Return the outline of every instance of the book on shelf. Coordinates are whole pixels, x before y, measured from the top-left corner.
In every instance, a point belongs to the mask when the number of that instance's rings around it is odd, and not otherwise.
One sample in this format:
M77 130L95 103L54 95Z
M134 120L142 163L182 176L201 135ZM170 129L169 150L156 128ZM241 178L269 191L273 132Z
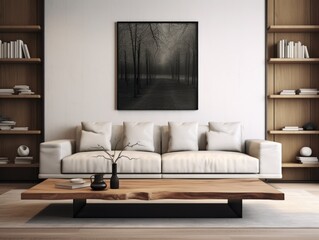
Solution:
M296 91L294 90L282 90L282 92L281 90L279 94L282 95L296 95Z
M281 129L284 131L301 131L304 129L302 127L294 126L286 126Z
M10 129L16 125L16 122L7 117L6 117L0 115L0 130L12 130Z
M0 126L0 130L10 130L13 128L10 126L4 125L6 126Z
M281 39L277 44L277 58L285 58L300 59L309 58L309 53L307 47L308 46L302 45L303 44L299 41L297 42L291 41L289 41L285 39Z
M5 121L0 121L0 126L13 126L17 124L15 123L17 122L13 121L3 120Z
M34 91L33 93L28 85L15 85L13 88L15 93L19 95L30 95L34 94Z
M56 183L55 186L56 188L67 189L77 189L82 188L89 187L91 183L89 182L81 183L81 184L69 182L62 182L60 183Z
M14 89L0 89L0 95L10 95L14 94Z
M317 95L319 93L318 89L314 88L299 88L301 89L297 89L296 92L298 95Z
M27 44L23 43L23 41L19 39L15 41L3 42L0 39L0 58L30 58L30 54L28 49Z
M29 129L29 127L12 127L11 130L18 131L28 131Z
M8 164L9 162L9 158L7 157L0 157L0 164Z
M298 156L297 155L296 160L299 162L303 164L317 164L319 163L318 161L318 157L308 157Z
M14 163L17 164L31 164L33 160L33 156L29 156L21 157L17 156L16 158L15 156Z

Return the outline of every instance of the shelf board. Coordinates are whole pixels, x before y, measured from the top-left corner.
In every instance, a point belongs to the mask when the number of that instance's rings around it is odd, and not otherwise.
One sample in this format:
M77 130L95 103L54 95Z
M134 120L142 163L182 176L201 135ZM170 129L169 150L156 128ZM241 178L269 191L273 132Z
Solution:
M33 94L35 95L0 95L0 98L5 99L40 99L41 97L41 95Z
M30 130L26 131L18 130L0 130L0 135L37 135L41 134L41 131L39 130Z
M39 58L29 58L31 59L23 58L1 58L0 61L0 63L41 63L41 59Z
M319 168L319 164L318 163L316 164L309 164L293 163L282 163L282 168Z
M297 64L299 63L310 64L308 63L313 64L319 63L319 58L309 58L301 59L285 58L270 58L268 62L273 64L277 63L278 64L284 64L286 63Z
M19 164L9 163L7 164L0 164L0 168L35 168L39 167L39 164L38 163L30 164Z
M14 33L21 32L40 32L41 30L41 26L39 25L1 25L0 28L0 32L16 32Z
M269 95L268 98L273 99L319 99L319 95L281 95L275 94L277 95Z
M287 135L291 134L306 135L319 135L319 131L318 130L314 130L310 131L311 130L294 131L290 131L276 130L271 130L267 132L270 134L275 134L280 135L278 134Z
M294 33L299 32L303 33L312 32L319 32L319 25L272 25L268 27L268 32L271 33Z

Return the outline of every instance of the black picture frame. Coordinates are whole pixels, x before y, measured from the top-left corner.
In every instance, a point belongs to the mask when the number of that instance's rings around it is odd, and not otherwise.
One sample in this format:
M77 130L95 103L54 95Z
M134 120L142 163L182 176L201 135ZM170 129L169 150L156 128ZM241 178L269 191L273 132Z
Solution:
M126 22L120 21L116 23L117 31L117 110L198 110L198 22L194 21L172 22L147 22L143 21L133 22Z

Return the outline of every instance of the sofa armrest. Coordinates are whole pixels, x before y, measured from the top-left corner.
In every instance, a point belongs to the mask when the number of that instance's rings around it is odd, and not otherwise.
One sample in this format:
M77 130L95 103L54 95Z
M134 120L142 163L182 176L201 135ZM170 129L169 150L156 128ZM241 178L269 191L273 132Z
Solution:
M255 139L253 140L246 140L245 145L247 154L260 160L260 164L259 166L260 170L260 174L266 174L270 175L279 176L281 177L282 171L282 147L281 143L273 142L274 141L260 140Z
M73 154L75 150L75 140L71 139L65 139L63 140L59 140L44 142L40 144L40 174L60 174L61 172L61 160L65 157Z

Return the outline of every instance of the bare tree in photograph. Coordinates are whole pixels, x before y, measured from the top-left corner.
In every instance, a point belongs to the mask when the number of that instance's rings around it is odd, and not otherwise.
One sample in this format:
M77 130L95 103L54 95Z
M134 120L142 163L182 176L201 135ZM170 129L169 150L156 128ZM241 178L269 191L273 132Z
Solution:
M197 78L198 66L197 62L198 46L197 22L117 22L117 56L118 62L117 85L117 105L119 110L194 110L198 109L198 99Z

